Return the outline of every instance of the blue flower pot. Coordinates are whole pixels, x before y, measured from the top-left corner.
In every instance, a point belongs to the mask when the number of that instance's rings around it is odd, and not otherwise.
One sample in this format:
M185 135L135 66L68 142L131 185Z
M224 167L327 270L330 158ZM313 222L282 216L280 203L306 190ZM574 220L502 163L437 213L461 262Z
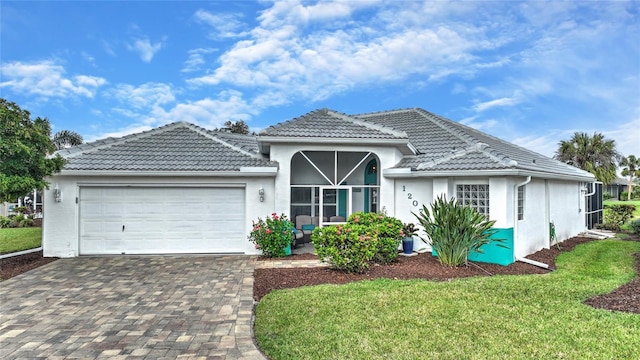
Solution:
M403 253L408 255L413 253L413 251L414 241L412 237L404 237L402 241L403 249Z

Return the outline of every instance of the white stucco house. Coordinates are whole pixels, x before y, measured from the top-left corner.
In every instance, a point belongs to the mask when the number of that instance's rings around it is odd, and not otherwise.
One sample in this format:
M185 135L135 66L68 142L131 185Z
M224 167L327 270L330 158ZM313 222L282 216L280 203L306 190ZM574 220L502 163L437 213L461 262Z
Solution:
M356 211L383 211L406 222L417 222L412 213L444 194L478 210L492 219L509 248L487 248L479 261L507 264L550 245L549 223L554 223L557 237L561 241L584 231L587 189L595 180L591 174L418 108L354 115L348 115L326 109L317 110L267 128L255 137L208 130L185 122L177 122L142 133L97 141L57 152L69 161L62 171L49 179L51 186L45 193L43 232L44 255L62 257L108 254L229 253L255 254L257 250L247 239L253 220L274 213L284 213L294 219L301 214L317 218L320 226L330 224L333 217L345 217Z

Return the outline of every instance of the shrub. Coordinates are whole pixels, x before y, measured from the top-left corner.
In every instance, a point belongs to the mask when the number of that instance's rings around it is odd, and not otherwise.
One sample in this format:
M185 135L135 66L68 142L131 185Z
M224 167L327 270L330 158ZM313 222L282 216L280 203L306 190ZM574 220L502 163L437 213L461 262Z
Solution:
M26 218L24 215L20 214L12 216L9 217L11 221L11 222L9 227L13 228L22 227L23 222Z
M443 197L438 197L431 207L430 212L424 204L419 214L414 214L430 239L422 239L429 243L436 252L440 262L446 266L456 267L466 263L468 255L471 251L481 252L481 246L494 241L503 241L489 238L496 232L491 229L495 222L488 219L474 209L461 205L453 198L448 201Z
M613 197L608 191L604 191L602 194L603 201L604 200L608 200L613 198Z
M622 191L620 194L619 198L621 201L625 201L628 200L628 192L626 191Z
M11 219L7 218L9 217L0 216L0 228L6 228L10 227L11 223Z
M640 219L633 220L630 224L631 231L635 234L640 234Z
M292 241L292 224L284 214L278 216L275 212L264 220L259 217L257 222L253 222L253 229L248 237L250 241L254 243L256 248L261 250L263 255L267 257L282 257L286 256L285 248L291 245Z
M361 225L350 223L342 225L333 225L320 228L315 228L312 234L312 240L316 253L320 259L329 263L337 269L351 273L361 273L367 270L371 261L377 253L379 248L377 235L368 227Z
M350 215L347 221L349 223L362 225L366 227L371 231L377 235L377 252L373 259L374 262L382 264L389 264L396 260L398 256L398 248L402 239L402 231L403 225L400 220L382 213L370 213L358 212Z
M631 204L614 204L605 206L603 226L605 229L610 230L619 231L622 225L623 225L632 218L633 212L635 209L635 205Z

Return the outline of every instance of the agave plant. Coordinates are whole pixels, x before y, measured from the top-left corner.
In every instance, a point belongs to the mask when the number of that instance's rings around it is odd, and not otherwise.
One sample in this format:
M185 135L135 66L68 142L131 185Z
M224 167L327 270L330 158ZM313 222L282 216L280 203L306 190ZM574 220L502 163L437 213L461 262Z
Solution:
M496 222L488 219L474 209L460 204L453 198L447 201L444 196L440 196L431 205L431 212L424 204L418 215L413 212L429 238L423 240L431 245L437 254L440 262L444 265L456 267L466 263L469 253L473 251L482 252L481 246L494 241L502 241L498 239L490 239L495 232L492 227Z

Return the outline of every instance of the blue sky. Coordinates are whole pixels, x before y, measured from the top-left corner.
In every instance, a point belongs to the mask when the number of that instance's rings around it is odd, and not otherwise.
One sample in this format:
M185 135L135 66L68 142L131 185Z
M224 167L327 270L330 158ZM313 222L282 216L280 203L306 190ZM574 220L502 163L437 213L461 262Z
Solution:
M254 131L323 107L350 114L419 107L473 127L551 157L559 140L569 139L575 131L599 132L616 141L618 150L624 154L640 154L640 2L527 2L311 1L212 1L137 1L18 2L0 1L0 96L13 101L36 116L48 117L56 130L75 130L89 141L108 136L119 136L176 121L188 121L209 128L219 127L227 120L245 120Z

